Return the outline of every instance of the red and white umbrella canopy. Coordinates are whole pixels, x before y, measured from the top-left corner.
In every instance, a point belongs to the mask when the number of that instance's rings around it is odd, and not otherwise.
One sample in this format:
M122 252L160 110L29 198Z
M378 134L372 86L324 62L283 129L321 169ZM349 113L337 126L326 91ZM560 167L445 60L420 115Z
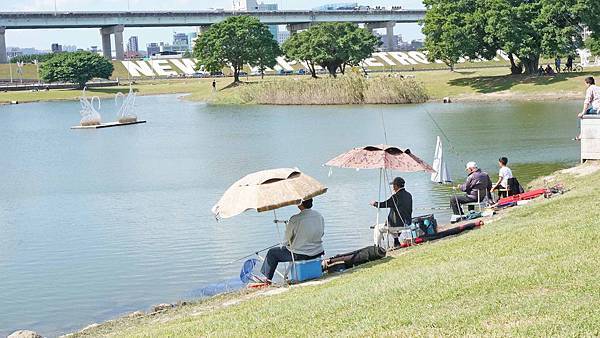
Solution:
M355 148L328 161L325 165L335 167L361 169L389 169L401 172L427 172L432 173L436 171L427 163L415 155L411 153L410 149L401 150L400 148L388 145L371 145L367 146Z

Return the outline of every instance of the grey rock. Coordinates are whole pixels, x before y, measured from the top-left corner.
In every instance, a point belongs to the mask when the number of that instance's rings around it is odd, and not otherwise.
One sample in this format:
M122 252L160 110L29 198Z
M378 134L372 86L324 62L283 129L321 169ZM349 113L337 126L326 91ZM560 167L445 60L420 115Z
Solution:
M43 338L42 336L37 333L33 331L27 330L18 330L9 335L7 338Z
M128 318L136 318L141 317L145 315L145 313L141 311L136 311L134 312L133 312L127 315Z
M164 304L160 304L153 307L153 311L156 312L158 312L166 310L171 308L175 306L172 304L162 303Z

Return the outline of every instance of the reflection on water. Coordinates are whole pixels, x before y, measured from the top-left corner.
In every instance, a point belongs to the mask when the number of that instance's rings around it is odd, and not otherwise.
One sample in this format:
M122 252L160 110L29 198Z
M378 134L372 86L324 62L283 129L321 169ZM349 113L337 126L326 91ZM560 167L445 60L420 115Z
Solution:
M384 114L389 144L406 147L431 163L438 131L426 112L430 111L452 142L446 146L449 169L457 181L464 179L463 162L474 159L496 179L498 156L508 156L514 173L522 182L578 160L578 145L570 140L578 128L572 117L579 103L517 103L333 107L270 107L238 106L216 107L178 101L174 96L140 97L136 103L136 114L150 122L145 125L99 130L68 130L79 121L76 102L43 103L0 107L0 183L3 193L0 199L0 288L0 336L21 328L31 328L51 336L156 304L212 292L206 285L238 276L240 265L229 262L278 241L271 213L259 214L252 212L216 223L209 210L228 186L247 173L268 168L296 166L330 187L327 194L315 200L315 206L326 218L325 249L331 255L369 245L372 237L368 226L375 221L376 211L367 204L377 197L377 172L334 169L330 178L323 162L357 145L384 143L380 113ZM432 184L427 174L402 174L415 200L416 214L430 213L426 208L447 208L449 187ZM278 217L288 217L296 211L292 206L278 211ZM447 221L450 211L435 210L438 220Z

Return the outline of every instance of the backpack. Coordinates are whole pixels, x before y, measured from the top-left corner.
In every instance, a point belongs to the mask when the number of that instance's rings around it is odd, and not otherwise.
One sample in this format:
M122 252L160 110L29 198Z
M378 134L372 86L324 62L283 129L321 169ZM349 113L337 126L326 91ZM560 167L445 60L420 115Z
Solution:
M432 235L436 233L437 231L437 222L433 214L428 214L430 215L425 215L412 218L412 224L417 225L418 227L424 235Z

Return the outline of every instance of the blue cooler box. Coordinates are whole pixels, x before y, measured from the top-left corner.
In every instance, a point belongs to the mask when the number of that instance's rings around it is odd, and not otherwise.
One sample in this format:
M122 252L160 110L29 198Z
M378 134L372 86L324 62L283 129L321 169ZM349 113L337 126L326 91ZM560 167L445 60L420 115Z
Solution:
M288 277L290 281L300 282L312 279L320 278L322 275L322 258L316 258L316 259L301 261L296 261L294 264L290 263L291 267L289 271Z

